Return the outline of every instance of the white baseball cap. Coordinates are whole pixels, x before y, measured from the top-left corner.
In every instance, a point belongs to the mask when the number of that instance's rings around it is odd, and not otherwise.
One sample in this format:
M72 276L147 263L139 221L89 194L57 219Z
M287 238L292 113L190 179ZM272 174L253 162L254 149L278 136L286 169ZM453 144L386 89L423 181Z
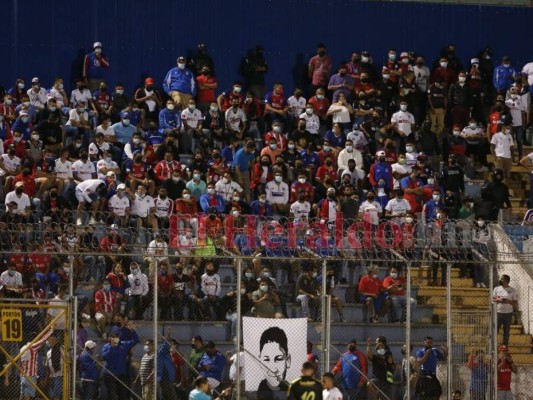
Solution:
M102 48L102 43L100 42L94 42L93 47L94 48Z
M85 342L85 348L92 349L94 349L96 347L96 343L94 341L90 340L89 340Z

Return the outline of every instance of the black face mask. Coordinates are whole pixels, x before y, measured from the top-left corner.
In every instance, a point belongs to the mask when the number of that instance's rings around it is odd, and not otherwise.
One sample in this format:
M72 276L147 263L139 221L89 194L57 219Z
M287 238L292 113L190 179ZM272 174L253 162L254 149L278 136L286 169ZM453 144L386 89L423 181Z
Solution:
M214 215L209 215L209 219L212 220L213 220L217 217Z
M106 92L107 88L108 87L103 87L101 88L100 89L101 92Z
M18 188L15 190L16 194L22 194L23 192L23 188L19 188L21 187Z
M153 90L153 86L152 85L148 85L147 87L146 85L146 90L148 91L152 91Z

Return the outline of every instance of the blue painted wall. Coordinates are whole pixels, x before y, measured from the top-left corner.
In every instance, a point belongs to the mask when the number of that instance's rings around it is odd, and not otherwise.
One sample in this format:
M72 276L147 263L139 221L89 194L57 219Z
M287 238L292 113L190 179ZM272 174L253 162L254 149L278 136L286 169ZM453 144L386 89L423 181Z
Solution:
M515 8L388 2L370 2L351 0L196 0L91 0L83 2L70 0L3 0L3 27L0 36L0 84L9 88L16 77L21 76L28 81L36 74L47 88L56 75L64 76L68 90L80 72L83 55L96 40L101 41L111 64L109 82L123 81L131 89L139 84L145 76L152 75L159 85L167 70L174 65L178 54L186 54L204 41L215 60L221 91L238 78L238 67L247 50L259 43L265 45L265 54L270 66L268 84L281 79L290 90L320 40L326 43L335 63L348 58L352 50L370 50L377 64L381 65L389 45L400 50L416 50L431 60L438 56L439 49L450 42L457 43L459 56L466 62L479 50L488 45L493 46L497 60L504 54L510 54L516 67L521 68L525 63L533 60L532 8Z

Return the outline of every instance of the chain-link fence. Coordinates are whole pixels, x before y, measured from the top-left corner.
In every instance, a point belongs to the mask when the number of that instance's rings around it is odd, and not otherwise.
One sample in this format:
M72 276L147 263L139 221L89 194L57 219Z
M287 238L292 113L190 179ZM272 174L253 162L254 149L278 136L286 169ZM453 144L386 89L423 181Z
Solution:
M64 295L72 311L69 316L75 323L67 333L76 340L64 364L76 380L66 388L73 398L156 398L158 392L185 399L198 377L206 377L212 391L247 398L282 398L291 379L299 374L303 360L314 362L317 377L328 371L335 372L336 381L348 398L403 398L406 389L412 397L421 391L421 375L434 372L446 397L458 389L469 399L472 378L481 367L469 362L483 351L490 362L485 388L487 398L492 395L496 379L498 348L504 341L503 326L496 337L497 310L491 313L492 290L502 274L511 274L511 285L518 288L516 307L509 329L508 347L519 367L515 383L528 381L521 372L529 370L531 347L528 324L529 304L526 268L508 236L497 226L464 221L417 223L401 220L387 220L374 225L363 220L326 224L315 220L303 225L288 221L264 220L245 217L242 224L223 222L216 229L198 215L191 219L178 218L169 220L168 229L135 229L114 224L76 225L59 221L18 231L1 231L5 252L8 281L1 292L10 302L23 295L36 306L51 298ZM437 349L443 353L435 368L429 363L424 371L418 363L425 353L425 346ZM20 391L19 375L14 366L1 376Z

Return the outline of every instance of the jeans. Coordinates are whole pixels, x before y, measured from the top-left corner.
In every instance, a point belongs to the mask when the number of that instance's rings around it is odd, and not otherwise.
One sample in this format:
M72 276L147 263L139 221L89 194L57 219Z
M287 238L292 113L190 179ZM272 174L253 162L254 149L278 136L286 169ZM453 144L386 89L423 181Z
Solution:
M94 400L98 398L98 384L97 382L93 382L87 381L82 380L81 385L81 399L84 400Z
M108 374L104 374L104 380L107 392L108 400L117 400L128 399L130 396L130 390L126 383L128 380L126 376L117 376L115 377Z
M533 173L530 173L529 178L530 184L529 201L529 208L533 208Z
M407 301L406 296L390 296L391 301L393 306L395 320L406 321L406 311ZM411 319L413 321L415 311L416 309L417 303L416 299L412 298L410 299Z
M503 339L502 344L507 345L509 344L509 340L510 328L512 323L513 313L497 313L497 333L502 325L503 325Z
M518 155L519 159L521 159L523 155L524 132L524 129L522 125L518 126L513 126L513 133L515 137L517 145Z

